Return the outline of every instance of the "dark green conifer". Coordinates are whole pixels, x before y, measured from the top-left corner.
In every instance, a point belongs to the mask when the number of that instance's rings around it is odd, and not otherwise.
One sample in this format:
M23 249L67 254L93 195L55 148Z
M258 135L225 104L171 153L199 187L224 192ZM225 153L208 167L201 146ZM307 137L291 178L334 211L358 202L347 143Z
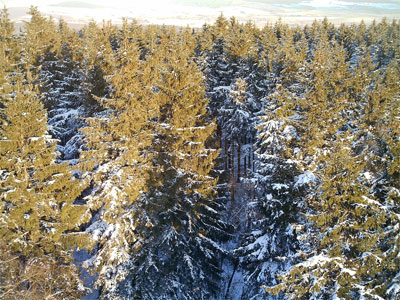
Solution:
M192 57L195 44L188 31L179 34L170 29L161 33L159 47L153 51L157 65L152 65L158 73L153 84L154 97L158 106L158 116L152 121L154 141L149 150L153 152L152 169L148 183L149 190L143 197L140 203L141 208L136 217L140 222L138 229L142 239L133 253L130 280L123 284L126 291L131 291L133 297L148 299L156 298L161 299L200 299L210 297L218 292L219 269L218 254L220 250L214 241L215 235L222 231L224 224L207 217L207 211L214 211L210 208L214 192L215 179L209 176L218 152L208 147L208 142L215 130L215 124L208 121L206 110L208 101L205 97L203 78Z

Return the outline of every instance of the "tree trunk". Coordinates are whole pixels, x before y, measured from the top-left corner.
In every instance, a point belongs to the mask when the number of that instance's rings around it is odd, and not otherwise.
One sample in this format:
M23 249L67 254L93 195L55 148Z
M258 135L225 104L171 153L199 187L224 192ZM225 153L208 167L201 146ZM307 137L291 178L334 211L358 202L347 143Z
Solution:
M231 141L230 146L230 166L231 176L234 180L234 154L235 156L234 150L234 146L235 146L233 141Z
M243 163L244 169L244 175L247 179L247 172L249 156L248 150L246 150L246 153L244 159L244 165ZM248 139L246 135L244 139L244 144L246 145L246 149L248 149Z
M225 161L225 170L228 170L229 168L229 162L228 147L228 142L229 141L225 140L225 151L224 155Z
M252 141L250 138L249 143L250 141L250 146L251 148L249 149L248 158L249 158L248 161L248 168L251 172L251 168L252 154Z
M250 168L251 168L254 173L255 169L255 161L254 156L253 145L254 141L252 136L251 141L251 152L250 152L252 156L252 163Z
M244 172L244 177L248 178L247 177L247 156L244 156L244 160L243 158L244 162L243 166L244 164L243 174Z
M222 148L222 133L221 128L218 124L217 126L217 134L219 142L219 148Z
M238 173L237 182L240 182L241 170L241 142L239 138L238 147Z

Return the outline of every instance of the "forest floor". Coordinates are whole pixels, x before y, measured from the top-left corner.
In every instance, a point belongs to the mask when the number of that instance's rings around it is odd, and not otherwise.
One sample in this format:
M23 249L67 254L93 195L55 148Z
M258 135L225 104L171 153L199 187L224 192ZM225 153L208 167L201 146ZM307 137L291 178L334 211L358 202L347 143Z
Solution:
M240 247L242 235L246 232L248 224L247 223L247 206L248 196L244 185L240 183L235 183L234 198L231 197L227 204L224 217L226 222L234 226L234 237L220 246L230 254L222 260L222 274L223 282L219 299L224 300L239 300L241 299L244 282L241 269L238 258L233 255L233 251L239 247Z

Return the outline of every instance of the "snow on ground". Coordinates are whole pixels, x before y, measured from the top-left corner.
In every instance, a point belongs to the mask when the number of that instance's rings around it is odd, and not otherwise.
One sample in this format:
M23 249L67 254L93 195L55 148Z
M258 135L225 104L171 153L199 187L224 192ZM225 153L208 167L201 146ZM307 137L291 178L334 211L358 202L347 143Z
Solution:
M235 237L222 245L221 246L226 252L231 253L240 246L240 237L247 229L247 209L248 196L245 187L241 184L236 184L235 195L233 200L228 201L224 217L228 223L235 225ZM244 282L242 271L239 265L239 261L234 260L233 255L224 259L222 263L222 267L223 275L222 273L223 282L221 288L221 293L219 299L240 300L243 292Z
M83 281L84 286L91 289L91 292L87 295L82 298L82 300L94 300L98 299L99 293L99 289L97 289L93 287L94 283L97 278L97 275L90 274L86 268L84 267L85 263L85 262L89 261L92 257L87 252L85 249L77 251L74 251L74 256L75 264L78 265L81 272L81 278Z
M363 19L367 22L386 16L390 20L398 17L400 13L400 3L396 0L367 1L345 0L311 0L297 1L291 0L275 1L255 1L249 0L237 1L217 0L213 1L205 0L152 0L144 1L134 0L130 1L124 0L115 0L111 2L106 0L84 0L80 1L56 0L0 0L0 6L6 5L10 10L12 18L20 21L30 19L26 13L30 5L37 6L41 12L47 15L51 15L57 18L63 18L72 24L84 24L93 19L98 22L105 20L111 20L115 23L121 23L121 17L134 18L143 24L159 24L200 27L205 23L213 23L221 12L227 17L235 16L240 22L252 21L261 26L276 21L280 18L285 22L291 24L301 24L310 23L315 19L321 19L326 16L335 23L348 22L357 22Z

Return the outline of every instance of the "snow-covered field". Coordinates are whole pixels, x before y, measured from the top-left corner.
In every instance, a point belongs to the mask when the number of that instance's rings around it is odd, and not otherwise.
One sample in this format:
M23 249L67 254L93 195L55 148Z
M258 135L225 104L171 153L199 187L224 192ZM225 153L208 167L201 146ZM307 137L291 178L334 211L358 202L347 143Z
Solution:
M30 18L26 13L30 5L36 5L42 13L57 18L63 18L72 24L84 24L93 19L98 22L104 20L111 20L115 23L121 22L122 17L136 19L141 24L161 24L199 27L205 23L212 23L222 12L226 17L235 16L241 21L252 21L261 26L267 23L274 22L280 18L285 22L291 24L302 24L309 23L316 19L327 17L333 22L337 23L346 22L357 22L363 19L368 22L374 19L380 19L385 16L389 19L397 18L400 14L400 2L396 0L283 0L191 0L152 0L142 1L134 0L130 1L124 0L83 0L79 1L59 0L37 0L33 1L19 0L0 0L0 5L8 7L12 18L17 21L22 21Z

